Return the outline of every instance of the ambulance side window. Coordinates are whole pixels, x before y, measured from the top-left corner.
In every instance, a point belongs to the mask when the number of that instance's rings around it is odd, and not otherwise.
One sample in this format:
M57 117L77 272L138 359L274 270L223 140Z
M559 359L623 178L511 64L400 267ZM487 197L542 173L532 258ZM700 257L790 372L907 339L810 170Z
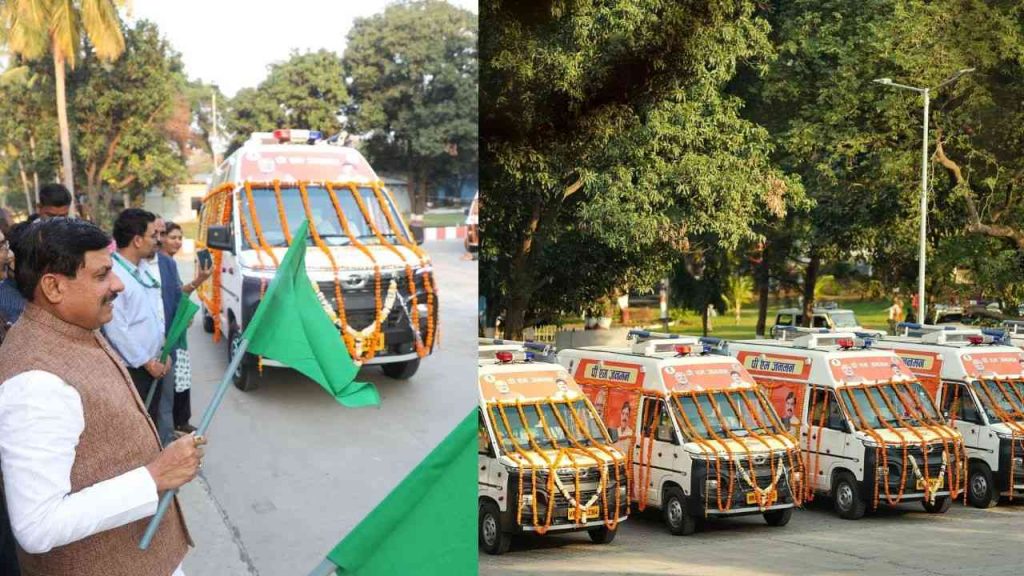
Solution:
M790 314L778 314L776 321L776 325L785 326L790 326L794 325L793 322L793 316Z
M977 406L967 387L959 383L947 382L943 384L942 407L942 412L948 414L951 419L977 424L981 424L982 420Z
M809 425L816 426L823 422L825 428L831 429L843 432L848 432L845 422L845 418L834 394L831 390L816 389L811 389L808 393L812 395L813 401L810 412L810 418Z
M478 453L482 455L494 455L487 429L484 421L482 413L479 415L478 426Z
M642 433L644 438L649 438L653 436L656 440L675 443L678 443L674 430L670 416L667 411L667 406L663 400L656 398L644 398L644 408Z

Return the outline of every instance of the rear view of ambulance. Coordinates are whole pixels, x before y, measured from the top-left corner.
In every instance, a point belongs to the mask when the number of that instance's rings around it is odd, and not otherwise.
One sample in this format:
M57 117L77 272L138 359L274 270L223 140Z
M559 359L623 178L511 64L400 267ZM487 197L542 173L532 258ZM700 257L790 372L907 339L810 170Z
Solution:
M480 417L478 433L479 465L479 538L481 549L490 554L501 554L508 551L513 535L524 533L586 531L594 542L603 544L613 541L619 523L628 516L627 473L624 456L616 449L591 404L569 374L557 364L535 362L529 345L506 341L480 340L478 371Z
M877 342L876 346L896 351L937 400L943 413L964 437L968 460L968 500L974 507L987 508L996 505L1001 495L1012 498L1024 496L1024 351L1009 344L1007 335L997 330L957 329L947 326L923 326L915 324L901 324L898 334Z
M809 499L816 494L830 495L841 518L858 519L881 503L891 505L920 501L928 512L944 513L963 488L965 455L961 434L944 422L927 390L894 352L871 348L871 339L858 339L853 333L830 333L826 330L792 329L785 331L790 340L749 340L729 342L721 351L738 359L761 385L794 435L799 434Z
M665 523L673 534L692 534L704 518L762 514L769 525L782 526L788 523L800 494L799 452L796 440L786 432L767 399L760 392L747 371L733 358L705 354L697 338L635 331L630 334L633 341L624 347L588 347L558 351L558 362L571 372L598 410L621 450L628 455L631 473L631 499L642 510L650 505L660 509Z

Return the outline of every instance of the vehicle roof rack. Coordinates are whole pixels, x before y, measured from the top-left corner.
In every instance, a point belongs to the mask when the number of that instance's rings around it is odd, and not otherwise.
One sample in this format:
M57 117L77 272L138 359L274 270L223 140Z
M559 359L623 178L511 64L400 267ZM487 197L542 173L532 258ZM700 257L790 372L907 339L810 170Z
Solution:
M811 329L803 328L796 331L787 331L798 335L792 338L793 348L815 349L836 347L842 349L851 349L857 347L863 348L871 346L865 344L862 339L858 339L856 334L851 332L832 332L826 329Z
M554 353L554 346L530 341L521 341L487 338L478 338L478 359L481 364L531 362L535 359L537 355L546 356ZM499 358L498 353L509 353L512 355Z
M988 344L993 345L1004 344L1008 342L1008 335L1006 331L997 329L991 329L957 328L953 326L945 326L925 325L913 323L901 323L896 327L901 331L900 335L906 338L914 338L919 340L923 343L938 344L966 344L975 345Z

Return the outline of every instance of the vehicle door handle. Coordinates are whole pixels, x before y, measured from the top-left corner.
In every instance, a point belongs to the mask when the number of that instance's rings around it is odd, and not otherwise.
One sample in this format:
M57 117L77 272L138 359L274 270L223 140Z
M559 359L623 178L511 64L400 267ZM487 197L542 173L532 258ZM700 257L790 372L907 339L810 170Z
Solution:
M480 469L481 471L486 470L486 464L485 466L481 466Z
M662 454L660 451L657 455L658 455L659 458L660 456L661 458Z

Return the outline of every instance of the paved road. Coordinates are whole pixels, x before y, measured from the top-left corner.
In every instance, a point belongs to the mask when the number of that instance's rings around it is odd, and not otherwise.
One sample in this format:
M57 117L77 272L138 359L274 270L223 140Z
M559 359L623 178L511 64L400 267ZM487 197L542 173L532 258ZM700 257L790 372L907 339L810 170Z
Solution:
M768 528L758 516L711 523L706 530L689 537L674 537L665 530L656 512L635 515L622 525L615 541L607 546L592 545L585 533L542 538L536 537L516 541L509 553L498 558L481 554L480 574L489 576L539 574L551 576L646 575L659 574L713 576L791 575L796 574L831 575L1016 575L1020 574L1024 547L1024 504L980 510L955 504L946 515L928 515L917 505L905 505L896 510L883 510L856 521L840 520L831 510L829 500L821 499L795 514L790 524L782 528Z
M346 409L336 403L315 383L291 371L268 369L259 390L247 393L231 388L207 435L210 441L201 479L183 492L187 516L198 546L186 559L185 569L189 576L221 576L239 574L278 576L306 574L475 406L477 262L463 260L461 242L440 242L423 245L434 259L441 300L440 349L424 361L414 379L404 382L389 379L373 366L360 372L359 377L376 383L383 399L380 409ZM215 344L196 321L189 334L194 373L193 424L197 423L227 365L226 344ZM189 279L190 265L182 262L182 278Z

